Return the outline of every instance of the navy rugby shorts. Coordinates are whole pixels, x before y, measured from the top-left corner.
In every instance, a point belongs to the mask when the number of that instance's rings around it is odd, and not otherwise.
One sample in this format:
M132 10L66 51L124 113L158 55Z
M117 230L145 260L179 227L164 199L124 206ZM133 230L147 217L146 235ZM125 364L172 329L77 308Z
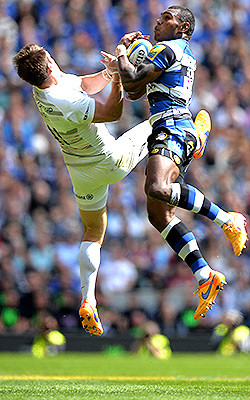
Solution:
M148 137L148 147L149 157L158 154L170 158L176 164L180 171L180 175L177 179L178 182L183 182L185 174L193 158L193 155L197 146L196 131L192 119L175 120L171 119L163 122L159 125L153 128L152 134Z

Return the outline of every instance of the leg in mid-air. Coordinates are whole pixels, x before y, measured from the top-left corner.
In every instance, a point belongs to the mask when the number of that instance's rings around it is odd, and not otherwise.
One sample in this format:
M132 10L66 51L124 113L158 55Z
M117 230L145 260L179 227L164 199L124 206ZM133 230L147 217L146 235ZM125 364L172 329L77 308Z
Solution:
M104 239L107 225L107 214L106 205L108 197L108 189L109 185L122 179L147 155L147 138L151 132L151 127L148 121L144 121L122 135L113 144L113 148L110 149L111 155L100 162L89 166L76 167L67 165L68 171L70 175L79 209L84 231L84 237L80 247L79 258L82 298L82 302L79 310L79 314L84 330L93 335L102 335L103 329L96 307L95 289L100 260L101 247Z
M92 335L102 335L103 329L97 310L96 306L95 289L97 276L100 264L101 248L105 235L107 224L107 213L106 206L108 195L108 185L102 184L103 171L104 167L102 163L98 163L88 166L78 166L66 165L72 182L76 199L78 204L81 220L83 225L84 233L83 241L80 246L78 260L79 261L81 285L82 299L81 305L79 311L79 315L84 330Z
M147 175L145 185L145 191L147 195L147 207L149 220L175 252L184 260L191 269L195 276L198 282L199 304L193 318L198 319L205 316L205 314L212 306L216 297L220 290L226 282L225 277L222 273L212 270L200 252L197 242L193 234L180 219L175 216L176 207L178 207L201 214L208 217L222 227L222 228L231 242L236 255L240 254L245 245L247 238L244 221L244 216L238 213L227 213L206 198L200 191L189 185L184 184L181 176L179 176L182 160L167 150L168 142L165 148L156 141L149 151L150 156L148 161L147 170ZM154 150L160 148L161 154L156 154ZM168 141L171 141L171 135L168 135Z
M167 203L161 202L147 198L147 207L149 219L152 224L161 234L164 239L182 260L185 261L192 271L198 283L199 304L195 312L194 318L197 319L204 316L208 310L210 310L218 293L226 282L225 276L220 272L212 270L201 254L198 244L194 235L180 219L175 216L176 207L170 207Z
M84 329L91 334L98 335L102 335L103 329L96 307L95 288L97 275L100 264L100 254L107 224L107 215L106 206L99 210L85 211L80 209L80 213L85 233L80 247L79 256L80 275L81 279L82 302L79 311L79 315Z
M184 209L189 210L195 213L206 216L220 226L232 244L235 256L239 256L245 247L245 244L248 239L245 227L245 218L241 213L233 212L227 212L223 210L218 206L209 200L196 188L190 185L177 183L173 183L171 186L171 194L168 203Z
M225 212L215 204L211 202L197 189L189 185L179 184L178 183L172 185L171 197L169 202L181 208L187 209L205 216L209 218L220 226L230 241L235 255L239 256L245 246L246 241L248 240L245 225L245 218L242 214L234 212ZM194 122L200 143L200 147L193 153L193 158L200 158L204 153L211 128L211 122L209 114L205 110L201 110L197 115Z
M221 227L231 243L236 256L239 256L245 247L245 244L248 239L245 227L245 218L241 213L235 212L226 212L214 203L209 200L196 188L190 185L183 183L183 179L175 182L175 180L179 174L182 167L180 158L175 156L171 151L165 151L166 157L156 156L149 158L148 167L148 174L145 187L146 194L153 199L164 201L170 205L188 210L205 216L215 222ZM200 141L200 147L193 153L192 157L199 158L203 155L207 142L211 125L209 114L205 110L201 110L197 115L195 122L196 131L198 132L198 137ZM169 163L165 159L171 157L170 165L177 161L179 163L178 168L175 164L175 173L171 178L171 172L169 172ZM151 153L158 146L155 141L156 147L151 148ZM181 171L182 179L185 174Z

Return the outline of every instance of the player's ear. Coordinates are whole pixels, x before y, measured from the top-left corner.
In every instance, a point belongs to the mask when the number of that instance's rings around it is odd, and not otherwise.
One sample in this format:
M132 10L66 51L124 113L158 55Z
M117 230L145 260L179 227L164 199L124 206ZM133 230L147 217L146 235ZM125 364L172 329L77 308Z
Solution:
M52 64L49 60L48 63L47 68L49 73L53 72L52 71Z
M182 22L181 24L180 22L179 29L178 27L179 32L186 33L190 27L190 23L188 22Z

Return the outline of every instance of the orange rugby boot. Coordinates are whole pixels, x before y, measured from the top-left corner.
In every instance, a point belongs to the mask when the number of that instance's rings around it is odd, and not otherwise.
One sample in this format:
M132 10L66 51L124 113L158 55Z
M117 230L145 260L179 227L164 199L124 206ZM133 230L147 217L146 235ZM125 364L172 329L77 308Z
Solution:
M213 270L210 273L210 277L198 287L198 289L192 294L198 293L199 297L199 303L194 315L194 319L197 320L201 318L201 317L205 317L206 312L210 310L215 303L215 299L217 296L220 290L223 290L223 286L227 284L225 277L222 273Z
M194 122L199 140L200 140L200 145L199 149L196 150L193 155L193 158L197 159L201 157L204 153L208 140L209 134L211 130L211 121L209 113L205 110L200 110L197 115Z
M79 312L80 319L84 330L92 335L99 335L99 336L103 334L103 328L96 308L93 308L90 304L88 300L84 300L81 305Z

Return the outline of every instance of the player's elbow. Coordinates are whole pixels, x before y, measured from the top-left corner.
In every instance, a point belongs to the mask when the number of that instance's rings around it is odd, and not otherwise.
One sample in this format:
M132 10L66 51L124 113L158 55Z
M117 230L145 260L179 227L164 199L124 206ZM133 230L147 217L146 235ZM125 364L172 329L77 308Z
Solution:
M131 81L129 82L123 83L124 90L128 93L132 93L140 91L142 89L138 84Z
M146 87L145 85L141 86L137 84L139 83L129 83L126 85L124 85L125 95L127 99L132 100L136 100L142 97L146 92Z

